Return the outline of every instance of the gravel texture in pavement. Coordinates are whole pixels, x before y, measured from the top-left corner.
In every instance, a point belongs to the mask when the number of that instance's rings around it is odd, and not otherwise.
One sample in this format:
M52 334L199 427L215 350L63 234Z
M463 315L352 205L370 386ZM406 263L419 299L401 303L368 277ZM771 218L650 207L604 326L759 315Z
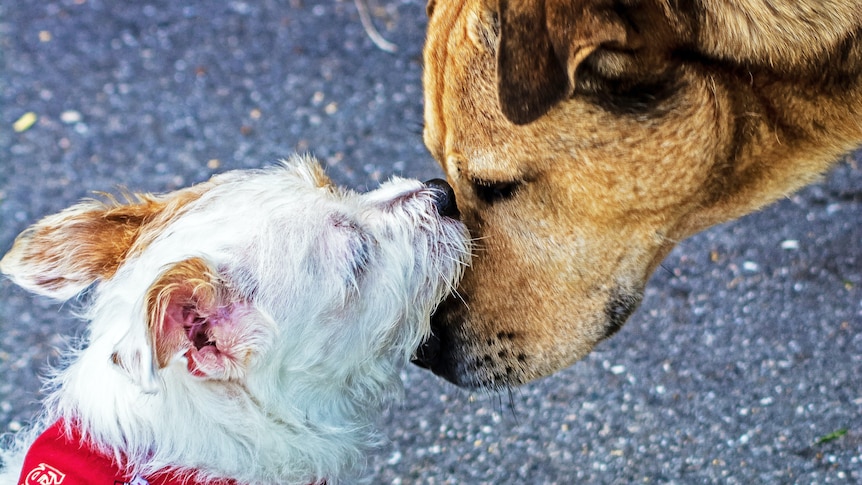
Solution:
M822 181L755 214L715 228L681 243L652 278L642 305L622 331L582 361L556 375L502 394L462 391L413 366L405 370L406 397L381 423L390 442L367 459L370 482L394 484L862 483L862 169L862 156L846 156ZM0 253L29 224L96 191L166 191L201 181L222 170L267 165L295 151L317 154L335 181L363 191L394 174L425 179L443 175L422 145L421 51L426 19L422 0L367 0L372 18L384 37L399 47L393 55L376 48L364 31L353 0L168 1L52 0L33 2L0 0ZM75 302L60 305L34 298L5 280L0 281L0 433L23 427L38 409L40 377L84 326L72 317Z

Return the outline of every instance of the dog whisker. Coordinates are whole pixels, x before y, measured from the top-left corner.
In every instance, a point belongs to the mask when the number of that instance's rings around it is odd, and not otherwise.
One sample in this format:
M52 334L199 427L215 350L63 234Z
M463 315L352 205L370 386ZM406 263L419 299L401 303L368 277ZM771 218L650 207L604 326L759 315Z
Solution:
M519 419L517 412L517 408L515 403L513 391L513 386L507 384L506 387L508 398L508 406L513 419L515 420L516 424L520 424Z

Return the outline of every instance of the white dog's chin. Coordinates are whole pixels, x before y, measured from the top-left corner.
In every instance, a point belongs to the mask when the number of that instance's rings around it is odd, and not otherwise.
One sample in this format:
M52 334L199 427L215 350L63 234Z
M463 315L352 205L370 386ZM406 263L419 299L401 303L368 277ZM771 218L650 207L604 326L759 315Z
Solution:
M96 281L86 315L90 323L87 340L52 381L54 388L46 404L43 428L58 419L74 422L102 450L142 476L168 468L188 469L199 478L232 478L240 483L275 484L339 483L362 468L367 448L378 441L373 425L386 405L402 393L399 371L429 331L429 316L436 305L455 285L470 254L468 234L460 222L440 214L438 189L413 180L395 179L364 195L333 186L315 160L297 157L269 170L228 172L196 186L162 196L136 196L128 202L85 202L41 221L23 233L0 263L1 270L26 289L61 300L71 298Z

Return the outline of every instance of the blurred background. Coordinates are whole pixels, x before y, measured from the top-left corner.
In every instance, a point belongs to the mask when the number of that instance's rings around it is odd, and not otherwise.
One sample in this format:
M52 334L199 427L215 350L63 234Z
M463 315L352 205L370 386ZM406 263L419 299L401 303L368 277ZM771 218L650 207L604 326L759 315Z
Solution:
M716 228L681 243L654 275L642 306L623 330L584 360L558 374L507 393L465 392L413 366L404 371L407 398L388 412L382 424L390 442L367 458L371 484L862 483L862 174L859 153L845 157L822 181L756 214ZM66 0L31 2L0 0L0 254L26 226L97 191L166 191L198 182L224 170L268 165L296 151L317 155L336 182L364 191L393 175L426 179L443 175L422 145L421 50L427 21L422 0L366 0L371 19L384 37L398 47L393 54L377 48L365 31L353 0L155 1ZM61 305L34 298L5 280L0 281L0 433L21 429L38 410L40 378L83 326L71 316L75 303Z

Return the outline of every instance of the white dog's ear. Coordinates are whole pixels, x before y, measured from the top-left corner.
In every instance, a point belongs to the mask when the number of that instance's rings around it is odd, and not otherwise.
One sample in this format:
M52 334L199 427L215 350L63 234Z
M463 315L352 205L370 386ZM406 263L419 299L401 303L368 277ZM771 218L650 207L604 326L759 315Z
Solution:
M155 371L183 361L189 373L201 378L222 380L241 379L254 356L267 345L266 340L271 337L266 331L270 327L247 301L243 300L212 265L203 259L195 257L176 263L164 271L150 287L144 297L147 313L146 340L142 341L131 336L118 346L114 361L124 369L144 388L156 379Z
M207 322L209 316L229 304L226 287L214 268L201 258L191 258L175 264L164 272L147 291L146 301L149 334L153 340L156 360L160 369L167 366L177 350L187 346L187 342L198 339L197 345L203 345L206 335L199 332Z
M10 277L15 283L32 292L59 300L66 300L75 296L95 281L111 278L125 259L144 226L155 219L170 206L178 206L181 199L185 202L188 197L165 199L141 195L133 202L122 204L112 199L105 203L93 200L80 203L61 212L44 218L21 233L14 242L13 246L0 262L0 271Z
M112 358L114 364L126 371L133 380L146 391L156 391L157 370L168 366L170 362L195 344L194 339L198 339L197 345L203 345L206 333L206 315L221 307L227 299L225 288L216 271L201 258L191 258L174 264L161 273L155 282L151 284L145 295L146 325L134 328L116 345Z

